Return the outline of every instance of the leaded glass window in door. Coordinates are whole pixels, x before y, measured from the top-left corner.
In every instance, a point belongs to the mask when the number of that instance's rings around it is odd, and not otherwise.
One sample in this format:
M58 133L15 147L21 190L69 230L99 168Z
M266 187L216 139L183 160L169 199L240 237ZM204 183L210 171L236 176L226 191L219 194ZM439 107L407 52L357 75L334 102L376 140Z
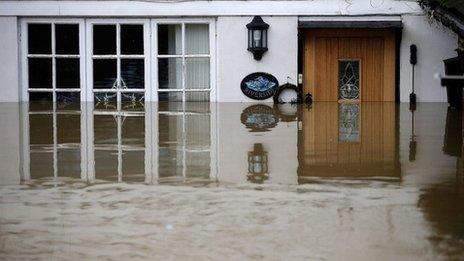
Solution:
M339 60L339 77L338 81L339 93L339 100L358 100L360 97L360 60Z

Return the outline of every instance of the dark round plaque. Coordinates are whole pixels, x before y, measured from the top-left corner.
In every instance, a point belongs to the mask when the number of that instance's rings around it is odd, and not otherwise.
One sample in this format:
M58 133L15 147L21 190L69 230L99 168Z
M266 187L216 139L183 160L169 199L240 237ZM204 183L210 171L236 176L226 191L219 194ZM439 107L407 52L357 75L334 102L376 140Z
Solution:
M247 75L242 81L241 84L241 89L244 94L251 99L260 100L268 99L274 95L279 86L279 84L276 78L270 74L261 72L258 72Z

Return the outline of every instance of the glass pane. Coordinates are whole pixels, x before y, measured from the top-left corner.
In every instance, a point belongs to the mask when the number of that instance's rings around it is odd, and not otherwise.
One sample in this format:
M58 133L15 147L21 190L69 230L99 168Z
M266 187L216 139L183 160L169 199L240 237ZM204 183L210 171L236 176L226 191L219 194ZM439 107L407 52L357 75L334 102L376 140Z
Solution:
M210 95L210 93L208 92L198 92L194 91L196 92L186 92L186 101L194 102L198 102L209 101Z
M121 25L121 54L142 54L144 53L143 32L143 25Z
M210 153L209 151L205 152L195 151L190 151L186 153L186 171L187 177L192 178L198 178L209 179L210 173L210 163L211 165Z
M49 145L53 144L53 116L50 114L41 115L40 113L36 115L29 115L30 141L29 139L30 145Z
M41 88L52 89L52 58L28 58L29 78L29 88Z
M159 102L160 101L178 102L183 101L182 94L182 92L159 92L158 95Z
M122 156L123 160L122 167L123 177L123 181L128 182L145 182L145 155L144 151L124 151Z
M121 98L122 102L126 102L130 103L135 102L142 102L143 104L144 98L144 93L142 92L140 93L124 92L122 93L121 94Z
M118 145L117 122L117 117L110 115L94 115L94 143L97 145Z
M72 88L76 88L76 89L80 88L80 77L79 58L56 58L56 88L65 88L67 89Z
M117 93L105 92L101 93L94 93L94 97L95 109L100 110L113 110L117 108L117 103L116 105L117 99Z
M145 147L145 117L134 116L134 117L123 117L122 134L122 144L127 145L132 147L135 146L141 148Z
M43 106L37 106L40 107L39 109L52 108L51 103L53 100L53 94L50 92L29 92L29 101L32 102L46 102L41 104L45 105ZM31 111L32 110L33 110L31 106L33 105L32 103L30 106ZM34 103L34 104L38 104L39 103Z
M116 54L116 25L93 25L93 54L96 55L112 54Z
M340 103L339 106L339 141L346 142L360 142L360 125L359 118L360 111L359 104L353 103Z
M182 58L160 58L158 62L158 71L159 89L182 89Z
M181 39L182 35L181 24L174 24L172 25L158 25L158 54L166 55L182 54L182 41Z
M28 54L51 54L51 24L28 24Z
M55 27L56 49L56 54L79 54L79 28L78 24L56 24Z
M32 150L32 148L31 147L30 160L30 174L32 179L38 179L48 177L54 177L53 151L49 150Z
M108 181L118 181L118 155L117 150L113 151L103 150L96 150L94 155L95 159L95 173L96 179Z
M209 101L209 92L186 92L186 95L187 103L185 103L185 111L188 112L205 113L209 113L210 111L210 103L208 102L187 102L192 100L197 101ZM198 97L191 97L191 95L194 95Z
M159 131L159 178L174 176L182 176L183 164L182 137L183 133L182 120L182 116L174 116L159 114Z
M359 69L359 61L339 61L339 98L344 100L359 99L360 85L359 78L360 74Z
M62 110L80 110L80 92L56 92L57 109Z
M121 59L121 88L126 89L126 88L133 89L144 89L144 59Z
M81 169L80 165L81 161L81 154L80 149L59 149L57 153L58 176L59 177L70 177L78 179L81 177Z
M209 150L210 146L210 115L187 115L185 120L186 138L186 142L187 148L194 151L197 150L201 151L202 150Z
M58 114L57 117L57 143L62 145L66 144L71 145L79 145L81 141L80 132L80 115Z
M185 44L185 48L186 54L209 54L209 24L186 24L185 31L185 38L186 36Z
M210 89L210 67L209 58L186 58L186 72L185 89Z
M93 79L94 89L107 89L116 88L117 82L117 59L93 59Z

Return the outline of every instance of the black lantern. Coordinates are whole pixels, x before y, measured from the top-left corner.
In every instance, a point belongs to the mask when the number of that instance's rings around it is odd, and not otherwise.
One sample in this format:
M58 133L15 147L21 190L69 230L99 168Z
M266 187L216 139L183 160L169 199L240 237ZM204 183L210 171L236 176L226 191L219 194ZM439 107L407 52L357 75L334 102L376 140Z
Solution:
M255 16L252 21L245 26L248 28L248 50L253 53L254 59L259 60L262 58L263 53L268 50L267 45L267 31L269 27L269 24L265 23L260 16Z

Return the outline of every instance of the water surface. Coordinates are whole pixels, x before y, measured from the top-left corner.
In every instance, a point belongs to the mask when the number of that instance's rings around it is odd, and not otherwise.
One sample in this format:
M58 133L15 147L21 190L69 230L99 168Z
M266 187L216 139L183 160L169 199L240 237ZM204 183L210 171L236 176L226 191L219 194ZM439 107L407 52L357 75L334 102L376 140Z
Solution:
M316 103L308 106L238 103L55 104L47 103L2 103L0 107L0 167L0 254L3 259L183 259L323 259L366 260L419 259L423 260L458 259L464 255L464 182L462 152L462 114L441 103L420 103L413 114L407 104L381 103Z

